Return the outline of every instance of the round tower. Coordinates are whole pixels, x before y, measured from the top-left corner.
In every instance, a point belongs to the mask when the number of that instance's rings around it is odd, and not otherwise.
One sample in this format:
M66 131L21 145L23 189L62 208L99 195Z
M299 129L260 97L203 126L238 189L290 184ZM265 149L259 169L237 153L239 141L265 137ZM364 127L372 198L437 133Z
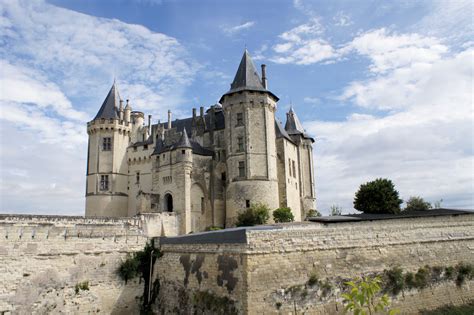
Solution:
M226 226L233 226L239 212L257 203L265 204L272 210L279 208L279 199L276 154L275 115L277 98L273 93L266 89L266 79L262 82L249 55L247 49L245 51L230 90L222 96L220 102L223 107L225 115L225 135L227 140L226 155L228 185L226 191Z
M86 191L86 216L115 217L127 216L128 210L128 193L127 189L128 175L128 166L126 162L126 150L128 146L131 128L127 114L127 107L124 113L117 87L114 83L107 96L94 119L87 124L87 131L89 136L88 149Z

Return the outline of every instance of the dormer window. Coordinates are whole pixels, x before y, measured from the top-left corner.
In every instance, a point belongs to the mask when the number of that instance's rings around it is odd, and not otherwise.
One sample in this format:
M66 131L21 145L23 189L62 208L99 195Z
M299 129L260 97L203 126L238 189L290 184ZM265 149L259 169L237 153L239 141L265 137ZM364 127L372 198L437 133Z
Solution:
M111 137L104 137L102 143L102 150L105 151L111 151Z

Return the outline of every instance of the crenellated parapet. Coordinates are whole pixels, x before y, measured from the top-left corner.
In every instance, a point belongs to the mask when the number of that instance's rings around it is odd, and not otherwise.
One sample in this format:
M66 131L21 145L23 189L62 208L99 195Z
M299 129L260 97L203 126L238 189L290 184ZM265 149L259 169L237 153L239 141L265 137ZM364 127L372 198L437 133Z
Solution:
M101 131L116 131L120 134L130 135L132 129L132 124L123 120L115 119L108 119L102 118L97 120L93 120L87 123L87 131L88 135L91 135Z

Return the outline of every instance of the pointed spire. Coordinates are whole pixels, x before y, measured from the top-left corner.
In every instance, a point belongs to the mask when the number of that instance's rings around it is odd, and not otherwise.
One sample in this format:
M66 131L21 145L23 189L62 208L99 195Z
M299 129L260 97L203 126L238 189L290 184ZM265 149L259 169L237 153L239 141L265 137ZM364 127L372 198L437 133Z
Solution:
M190 141L187 134L186 128L184 128L182 134L181 138L176 147L177 148L192 148Z
M292 104L289 111L287 114L287 120L285 125L285 129L289 135L297 134L305 134L305 131L299 119L294 111Z
M250 89L265 90L263 86L262 82L258 73L246 48L242 58L238 69L233 81L231 85L231 90L248 88Z
M119 118L119 114L118 110L119 108L120 96L114 79L114 82L108 94L98 112L94 119L94 120L103 118L106 119L117 119Z

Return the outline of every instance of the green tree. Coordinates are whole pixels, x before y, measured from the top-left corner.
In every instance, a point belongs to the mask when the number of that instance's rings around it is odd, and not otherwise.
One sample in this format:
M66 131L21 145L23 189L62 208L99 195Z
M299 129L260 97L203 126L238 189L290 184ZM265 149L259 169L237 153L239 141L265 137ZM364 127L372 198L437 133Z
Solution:
M406 203L407 203L406 207L405 207L404 211L425 211L431 209L432 207L430 203L425 201L424 199L418 196L411 196Z
M396 214L400 213L400 206L403 201L399 198L399 194L391 180L379 178L374 181L371 181L361 185L358 191L356 192L354 202L354 208L365 213L381 213Z
M343 300L345 307L345 312L351 311L355 315L379 314L383 312L390 315L398 314L399 310L389 310L390 300L387 294L385 294L379 297L377 295L381 289L380 285L382 281L380 277L372 278L367 277L363 279L359 278L353 281L345 282L349 286L350 292L342 294Z
M342 208L336 205L332 205L330 208L330 215L333 216L337 216L342 214Z
M293 222L294 220L294 216L290 208L286 207L282 207L273 211L273 216L274 220L276 223Z
M248 208L238 214L236 226L250 226L266 224L270 216L269 213L270 210L267 205L259 203L252 205Z

